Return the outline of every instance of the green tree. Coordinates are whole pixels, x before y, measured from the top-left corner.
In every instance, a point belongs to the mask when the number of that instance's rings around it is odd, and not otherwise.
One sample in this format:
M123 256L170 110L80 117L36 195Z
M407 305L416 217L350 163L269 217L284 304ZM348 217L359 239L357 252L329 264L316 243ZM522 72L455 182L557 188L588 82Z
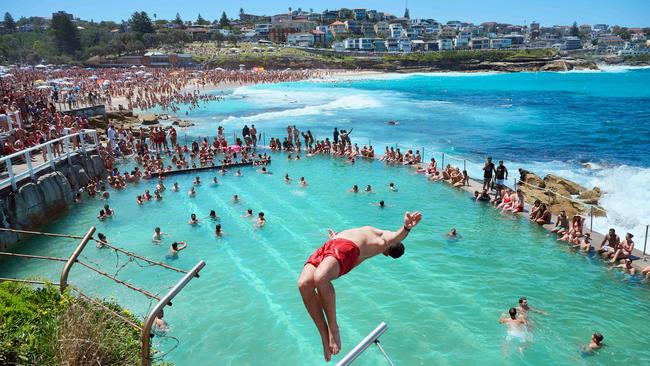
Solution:
M221 28L226 28L230 26L230 21L225 11L223 11L220 19L219 24Z
M580 31L577 25L577 21L576 23L575 20L572 26L570 31L571 35L571 36L578 37L580 36Z
M200 13L199 12L196 22L199 25L209 25L210 23L210 22L206 20L202 17Z
M154 31L153 25L151 20L145 11L139 12L134 12L130 20L131 27L133 31L139 33L143 34L148 33L153 33Z
M176 13L176 17L175 18L172 22L172 23L177 25L182 28L184 27L184 23L179 13Z
M6 12L4 16L4 28L10 32L14 32L16 29L16 23L13 18L9 12Z
M52 33L53 33L58 50L62 53L70 55L74 55L77 51L81 50L81 43L78 29L66 15L57 13L53 16L51 24Z
M223 44L225 40L225 36L220 32L219 31L212 33L212 40L216 42L218 47L222 47Z

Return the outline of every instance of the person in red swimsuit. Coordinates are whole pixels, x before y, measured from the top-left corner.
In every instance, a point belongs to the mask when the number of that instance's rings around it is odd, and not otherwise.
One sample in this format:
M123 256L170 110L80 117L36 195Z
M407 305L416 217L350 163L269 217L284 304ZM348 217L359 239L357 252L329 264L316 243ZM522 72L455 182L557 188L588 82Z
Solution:
M344 230L338 233L330 232L330 239L314 252L307 261L298 280L298 286L304 303L321 336L325 360L330 361L332 354L337 355L341 349L341 343L336 315L335 291L331 281L347 273L366 259L382 253L395 259L399 258L406 251L401 241L406 238L410 230L422 220L422 214L418 212L411 213L406 212L403 225L396 231L383 230L369 226Z

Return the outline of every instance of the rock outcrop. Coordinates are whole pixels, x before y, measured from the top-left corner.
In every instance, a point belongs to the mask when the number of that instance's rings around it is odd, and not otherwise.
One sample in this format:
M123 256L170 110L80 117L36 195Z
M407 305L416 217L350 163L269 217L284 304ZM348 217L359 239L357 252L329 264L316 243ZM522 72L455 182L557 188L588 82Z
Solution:
M520 187L525 194L527 203L531 204L538 200L549 206L552 213L557 215L560 211L564 211L570 216L577 214L584 214L591 213L595 216L606 216L606 212L602 207L598 206L601 193L599 188L588 189L576 183L564 178L551 174L546 175L543 179L533 173L528 172L523 179L524 184L520 184Z

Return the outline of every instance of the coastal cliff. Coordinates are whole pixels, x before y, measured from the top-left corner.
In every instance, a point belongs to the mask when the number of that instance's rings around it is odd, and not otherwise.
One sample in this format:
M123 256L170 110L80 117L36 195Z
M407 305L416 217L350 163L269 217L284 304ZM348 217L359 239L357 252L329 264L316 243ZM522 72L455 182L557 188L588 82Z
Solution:
M87 184L90 179L105 175L105 167L100 157L95 155L84 156L80 155L71 158L71 165L67 160L60 163L55 171L42 175L33 182L29 182L19 187L17 191L6 194L0 198L0 226L24 230L36 230L55 219L64 215L73 203L74 193ZM21 239L18 234L9 232L0 232L0 250L6 250Z

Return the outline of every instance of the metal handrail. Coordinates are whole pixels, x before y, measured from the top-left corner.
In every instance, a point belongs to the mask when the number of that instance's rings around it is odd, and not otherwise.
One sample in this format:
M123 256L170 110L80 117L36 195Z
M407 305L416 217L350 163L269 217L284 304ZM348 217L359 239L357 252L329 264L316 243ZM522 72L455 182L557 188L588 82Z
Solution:
M61 142L70 138L78 136L83 136L84 134L93 135L97 133L97 131L92 129L85 129L80 132L68 135L63 136L32 147L27 148L9 155L0 158L0 163L4 160L19 157L25 153L36 150L40 153L40 149L46 145L50 145L54 143Z
M97 130L85 129L77 133L71 134L31 147L22 150L0 158L0 164L5 163L8 175L8 178L0 181L0 187L9 181L13 190L17 190L17 181L26 176L31 176L32 180L36 180L36 173L48 166L54 169L54 164L65 157L70 161L72 154L79 152L86 153L87 150L84 141L85 136L90 136L94 142L90 145L96 149L99 145ZM24 158L28 169L20 173L15 173L12 162L16 158ZM36 155L43 153L44 148L48 159L41 164L36 166L33 165L31 159L34 151ZM66 152L54 158L51 145L62 142ZM70 141L74 138L79 138L79 144L78 148L73 148Z
M372 331L358 344L338 362L336 366L348 366L353 362L373 343L377 345L386 358L389 364L392 366L393 364L389 357L383 350L379 344L378 338L389 329L385 322L382 322Z
M194 277L198 277L201 269L207 264L201 259L194 267L194 268L184 275L182 279L161 299L157 303L147 316L142 328L141 335L141 344L142 342L141 354L142 366L148 366L151 364L150 349L152 333L151 334L151 329L156 318L165 305L171 305L171 301Z

